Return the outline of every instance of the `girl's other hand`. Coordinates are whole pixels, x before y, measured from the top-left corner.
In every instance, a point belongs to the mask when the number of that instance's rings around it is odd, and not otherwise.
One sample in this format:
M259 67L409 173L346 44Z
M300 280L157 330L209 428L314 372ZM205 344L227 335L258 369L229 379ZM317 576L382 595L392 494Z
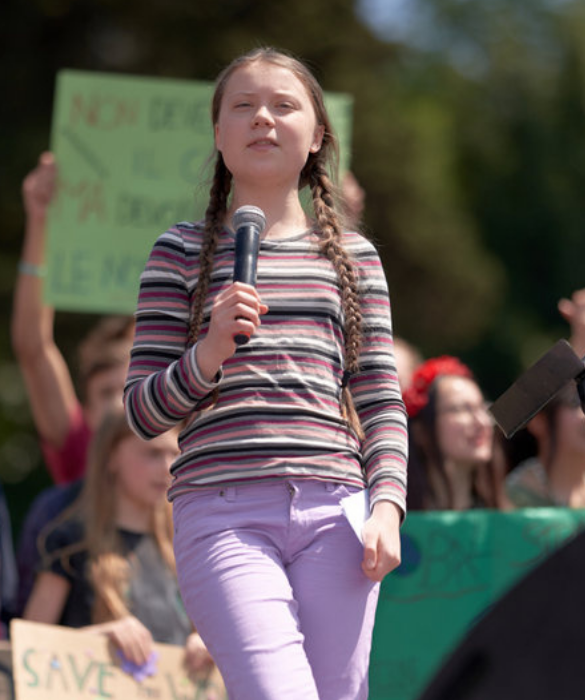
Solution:
M373 511L363 528L364 555L362 563L362 568L367 577L376 582L382 581L385 576L399 565L401 560L401 547L399 531L401 519L401 512L398 506L389 501L379 501L374 506Z

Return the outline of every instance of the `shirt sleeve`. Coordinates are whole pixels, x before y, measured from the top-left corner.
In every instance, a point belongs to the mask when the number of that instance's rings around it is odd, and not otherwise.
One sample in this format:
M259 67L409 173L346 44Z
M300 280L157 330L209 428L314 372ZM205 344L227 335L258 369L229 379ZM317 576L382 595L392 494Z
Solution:
M188 346L190 307L190 294L188 285L189 271L184 243L179 228L173 228L162 235L155 244L140 280L140 287L136 315L136 328L128 375L124 392L124 401L129 422L134 431L142 438L148 439L165 432L187 418L212 391L221 377L221 372L212 383L203 377L197 363L196 354L197 345Z
M77 578L84 575L85 551L80 547L83 539L83 526L79 520L65 520L56 525L48 532L43 546L42 557L39 570L53 573L58 576L65 579L72 585Z
M46 466L56 484L68 484L81 478L85 473L88 449L91 438L91 432L85 420L81 404L77 403L74 411L71 416L69 430L62 446L58 449L43 439L41 443L42 451Z
M393 338L390 301L387 283L380 259L374 248L368 242L366 251L359 255L357 263L359 278L363 337L359 363L360 371L351 377L349 385L365 435L362 446L363 467L370 491L370 503L372 508L379 500L389 500L399 506L404 516L406 512L407 462L408 458L407 418L399 386L393 347Z

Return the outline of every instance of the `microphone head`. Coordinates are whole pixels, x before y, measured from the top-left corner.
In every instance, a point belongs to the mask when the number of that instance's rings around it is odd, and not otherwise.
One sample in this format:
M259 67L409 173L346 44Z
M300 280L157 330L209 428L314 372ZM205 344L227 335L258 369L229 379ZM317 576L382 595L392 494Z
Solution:
M236 231L242 226L254 226L260 235L266 226L266 219L263 211L258 207L251 205L245 205L238 208L234 213L232 221L234 231Z

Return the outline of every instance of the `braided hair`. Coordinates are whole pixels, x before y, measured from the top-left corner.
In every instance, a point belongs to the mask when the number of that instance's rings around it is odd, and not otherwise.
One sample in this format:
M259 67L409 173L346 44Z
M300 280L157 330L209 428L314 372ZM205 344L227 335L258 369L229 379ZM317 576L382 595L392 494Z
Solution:
M224 69L217 79L211 110L212 124L217 124L227 82L237 69L255 62L270 63L290 70L305 87L313 105L318 124L325 128L320 150L315 153L310 153L299 179L299 191L306 186L310 188L316 221L320 252L332 263L337 276L344 316L344 372L342 384L341 411L344 418L361 439L363 432L352 399L348 384L350 375L357 373L362 335L362 320L356 271L342 241L342 223L337 204L339 197L338 189L329 175L329 168L336 172L338 160L338 145L324 103L321 87L310 71L302 62L283 52L270 48L259 48L239 57ZM205 215L203 239L200 255L200 274L193 298L189 337L189 342L196 342L203 320L203 310L213 266L213 258L226 211L233 177L225 165L221 152L217 152L209 202ZM217 400L217 388L211 404Z

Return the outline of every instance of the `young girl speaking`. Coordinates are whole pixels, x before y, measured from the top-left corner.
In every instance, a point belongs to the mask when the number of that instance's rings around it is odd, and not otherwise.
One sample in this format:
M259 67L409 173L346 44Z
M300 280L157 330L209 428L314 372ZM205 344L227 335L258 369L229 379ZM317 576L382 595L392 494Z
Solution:
M178 224L158 238L142 276L136 319L137 326L125 396L128 419L138 434L149 439L185 420L180 439L181 454L172 467L176 557L181 590L188 612L219 667L231 700L354 700L367 697L368 664L379 583L400 561L399 525L404 513L407 441L405 413L396 376L388 291L380 260L373 246L358 233L344 232L336 208L329 168L336 144L319 85L302 63L280 52L262 48L233 61L218 78L211 108L218 157L204 222ZM231 215L244 204L259 207L267 217L258 256L256 287L233 281L235 239ZM368 486L371 514L363 527L363 545L343 515L341 499ZM298 192L307 185L312 193L313 219L303 209ZM234 335L249 335L248 343L237 347Z

